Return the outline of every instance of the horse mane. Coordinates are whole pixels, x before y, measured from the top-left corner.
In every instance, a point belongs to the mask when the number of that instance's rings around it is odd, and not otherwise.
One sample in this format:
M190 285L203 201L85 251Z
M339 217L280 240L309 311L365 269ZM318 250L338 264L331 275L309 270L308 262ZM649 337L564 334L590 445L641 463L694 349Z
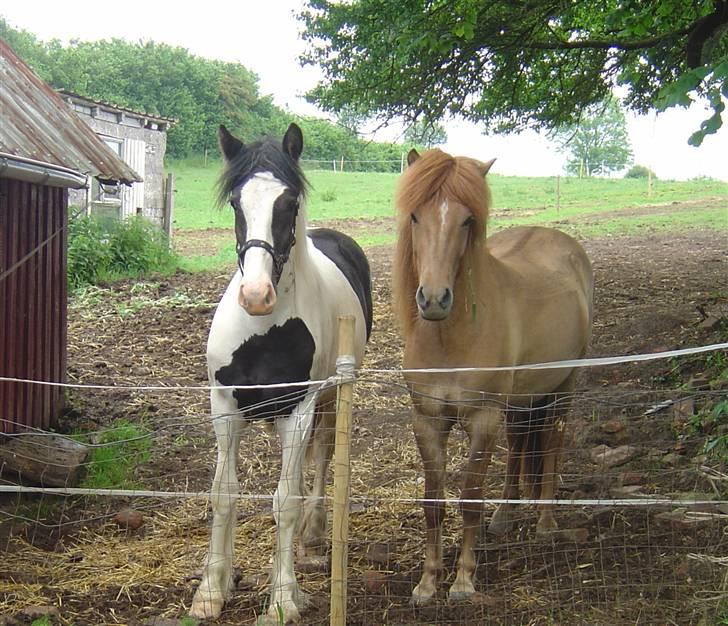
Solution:
M484 246L486 226L491 200L490 190L485 180L482 163L469 157L454 157L438 149L425 151L402 175L398 184L395 199L398 223L397 241L393 265L393 283L394 311L406 335L412 329L418 317L414 296L419 283L419 278L414 261L411 232L411 213L417 209L437 210L444 199L454 200L470 209L474 219L461 267L473 267L473 256L480 254Z
M298 162L294 161L283 149L280 140L265 138L244 146L232 160L225 161L225 166L217 182L217 205L222 206L227 203L233 190L258 173L269 172L294 192L298 196L305 197L309 184Z

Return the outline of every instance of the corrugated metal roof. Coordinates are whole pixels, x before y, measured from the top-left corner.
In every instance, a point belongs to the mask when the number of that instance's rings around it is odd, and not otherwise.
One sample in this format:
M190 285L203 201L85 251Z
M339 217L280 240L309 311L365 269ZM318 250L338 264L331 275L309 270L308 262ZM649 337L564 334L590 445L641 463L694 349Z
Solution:
M176 123L176 119L152 114L139 110L130 109L125 107L108 102L97 100L63 89L56 90L64 99L68 99L71 103L76 102L90 105L94 105L113 112L122 112L140 118L144 118L153 122L165 124L170 126Z
M106 180L116 180L124 183L141 182L142 178L110 149L66 104L60 96L37 76L14 52L4 40L0 39L0 152L70 169Z

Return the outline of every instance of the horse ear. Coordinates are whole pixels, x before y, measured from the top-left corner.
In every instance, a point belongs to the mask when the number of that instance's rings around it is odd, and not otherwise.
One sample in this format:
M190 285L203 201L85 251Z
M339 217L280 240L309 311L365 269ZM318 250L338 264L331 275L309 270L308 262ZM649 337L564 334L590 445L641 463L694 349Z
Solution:
M303 150L303 135L301 129L297 124L291 122L284 136L282 143L283 150L295 161L297 162Z
M407 158L407 162L408 166L412 165L420 158L420 154L418 152L415 148L412 148L408 153Z
M230 161L240 153L244 148L244 144L230 133L224 125L220 125L218 135L219 146L225 160Z
M484 163L482 162L478 162L478 167L482 176L485 177L488 173L492 166L496 162L496 157Z

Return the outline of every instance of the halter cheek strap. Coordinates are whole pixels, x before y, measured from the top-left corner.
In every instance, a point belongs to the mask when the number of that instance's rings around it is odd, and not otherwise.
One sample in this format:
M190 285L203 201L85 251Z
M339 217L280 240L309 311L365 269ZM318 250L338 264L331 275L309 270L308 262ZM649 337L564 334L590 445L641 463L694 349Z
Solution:
M278 253L270 243L264 240L256 239L251 239L246 241L242 244L238 241L236 248L238 259L238 264L242 275L245 275L243 270L245 253L250 249L254 247L261 248L271 255L273 262L273 286L276 288L281 277L285 263L288 261L291 251L296 242L296 238L295 234L298 211L297 209L291 229L290 243L283 252Z
M258 247L263 249L271 255L273 262L273 283L275 288L282 274L283 268L289 257L291 249L295 243L295 234L292 233L291 243L285 252L278 254L271 244L264 240L256 239L247 240L244 244L237 244L238 264L242 275L244 272L243 268L245 254L250 248Z

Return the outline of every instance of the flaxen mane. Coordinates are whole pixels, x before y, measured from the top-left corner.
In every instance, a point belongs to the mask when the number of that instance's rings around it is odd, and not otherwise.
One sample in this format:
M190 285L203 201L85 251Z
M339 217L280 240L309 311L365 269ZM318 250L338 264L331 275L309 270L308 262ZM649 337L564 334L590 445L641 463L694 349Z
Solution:
M474 221L471 226L468 246L461 267L469 267L472 255L478 253L484 243L486 226L491 200L490 191L484 177L481 162L465 157L454 157L438 149L433 149L424 153L400 178L395 199L398 218L398 236L393 268L394 310L405 333L409 332L418 318L414 296L419 280L413 258L411 232L411 214L417 210L438 210L443 200L456 201L471 210Z

